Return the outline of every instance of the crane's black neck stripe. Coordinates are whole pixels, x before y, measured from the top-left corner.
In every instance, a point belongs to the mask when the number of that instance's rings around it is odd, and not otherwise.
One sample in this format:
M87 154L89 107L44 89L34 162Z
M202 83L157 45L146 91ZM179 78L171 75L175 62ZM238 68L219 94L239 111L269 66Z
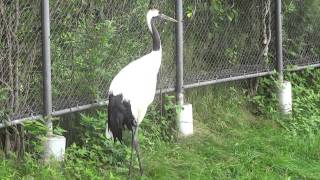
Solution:
M155 22L157 18L155 17L154 16L151 20L152 37L153 41L153 51L157 51L160 50L161 45L160 36L158 31L155 26Z

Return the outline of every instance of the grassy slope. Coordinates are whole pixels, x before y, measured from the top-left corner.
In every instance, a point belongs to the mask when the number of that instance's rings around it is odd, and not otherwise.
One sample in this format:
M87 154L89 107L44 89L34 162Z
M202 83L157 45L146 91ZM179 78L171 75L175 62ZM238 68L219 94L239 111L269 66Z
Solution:
M177 144L159 144L155 147L156 151L144 152L146 172L146 177L161 179L240 179L267 179L308 178L320 178L320 136L313 139L298 137L293 137L289 135L272 122L268 120L258 119L249 113L236 93L231 90L219 91L222 92L228 92L229 96L215 93L207 93L215 90L209 88L189 93L189 101L193 101L195 125L195 135L189 138L181 138Z
M320 178L320 137L308 138L290 136L287 132L277 126L277 124L270 120L259 119L248 112L245 105L238 94L234 91L229 89L224 89L220 87L218 91L209 87L187 93L188 101L193 103L194 113L195 133L192 137L186 138L180 138L177 143L160 142L147 149L142 148L142 154L145 171L145 177L139 178L138 174L137 163L134 171L137 179L287 179L291 178L296 179L315 179ZM3 160L0 164L0 174L3 179L16 179L19 177L26 179L33 179L30 177L35 177L35 179L74 179L76 174L81 170L76 169L72 170L56 165L50 165L44 166L31 160L26 161L26 163L18 163ZM74 161L81 167L82 174L86 174L97 179L127 179L127 168L107 168L99 170L93 165L88 166L86 161ZM143 129L140 131L147 131L147 129Z

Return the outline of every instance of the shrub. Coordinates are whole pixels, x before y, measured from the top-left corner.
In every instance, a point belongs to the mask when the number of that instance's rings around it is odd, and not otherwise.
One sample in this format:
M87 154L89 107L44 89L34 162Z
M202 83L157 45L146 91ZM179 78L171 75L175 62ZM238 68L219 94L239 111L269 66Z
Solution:
M257 95L251 99L257 106L256 110L258 114L266 115L271 117L276 120L286 129L291 132L295 135L313 135L319 132L320 122L320 112L319 108L320 102L320 96L319 92L320 86L320 70L316 69L309 69L304 71L298 72L289 72L285 74L285 79L292 83L293 105L293 111L292 118L288 119L284 118L281 118L278 113L277 103L278 104L276 92L277 82L275 76L260 78L260 85L258 89L258 95Z

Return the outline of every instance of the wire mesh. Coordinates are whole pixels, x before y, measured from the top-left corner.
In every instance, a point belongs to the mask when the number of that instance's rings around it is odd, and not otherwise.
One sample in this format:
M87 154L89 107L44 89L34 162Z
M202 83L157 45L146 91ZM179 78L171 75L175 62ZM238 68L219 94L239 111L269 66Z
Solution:
M131 61L147 53L151 50L152 40L146 24L145 10L148 9L149 2L135 1L83 1L56 1L51 3L51 11L52 23L51 27L52 35L53 87L53 94L54 110L58 110L70 107L93 103L106 98L109 83L118 71ZM164 53L164 62L174 62L173 53L173 49L174 35L172 30L174 26L169 24L160 23L158 26L162 36ZM174 69L171 63L165 63L162 69L159 87L163 87L172 86ZM156 6L160 6L167 14L172 15L173 9L168 9L170 3L160 3Z
M133 0L125 0L121 1L113 0L77 0L69 1L58 0L50 2L51 32L52 83L53 103L53 111L68 109L105 100L110 82L119 70L135 59L151 51L152 41L147 27L145 14L149 6L149 1ZM270 72L274 70L275 64L275 48L274 5L272 0L237 1L233 0L184 0L184 83L186 87L195 83L212 81L238 77L253 77L258 73ZM28 1L8 0L1 0L0 5L0 78L0 119L17 119L42 114L42 74L41 51L41 15L40 2L32 3ZM286 67L294 65L301 66L320 63L319 24L318 11L320 7L320 2L316 0L305 1L295 0L283 0L284 28L284 58ZM158 89L173 89L175 85L175 24L161 21L157 25L161 37L163 49L163 59L159 74ZM158 0L153 2L153 6L161 10L164 14L175 17L175 1ZM247 82L256 84L254 79Z
M41 91L42 79L41 62L40 58L41 54L41 20L39 4L26 1L19 1L5 0L0 2L0 84L0 116L1 120L6 119L16 119L36 115L41 113L42 99Z
M185 59L184 63L184 84L190 84L212 80L233 77L244 75L271 71L274 66L272 59L275 55L272 51L274 48L272 34L273 23L272 22L272 5L270 0L238 1L210 1L189 0L184 1L185 23L185 50L184 55Z
M301 1L299 0L284 0L283 3L284 27L283 26L284 44L283 48L284 56L284 62L287 67L296 66L302 66L320 63L320 33L319 35L320 27L320 17L319 13L320 5L320 1L316 0Z

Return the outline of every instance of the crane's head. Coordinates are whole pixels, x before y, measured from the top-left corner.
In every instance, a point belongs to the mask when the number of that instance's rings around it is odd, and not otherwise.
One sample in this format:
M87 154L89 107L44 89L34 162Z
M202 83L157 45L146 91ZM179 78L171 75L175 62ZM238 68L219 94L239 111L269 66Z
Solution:
M162 19L174 22L179 22L173 18L170 17L160 13L158 9L153 9L155 8L151 9L147 12L147 21L149 30L152 32L151 25L151 21L154 19Z

